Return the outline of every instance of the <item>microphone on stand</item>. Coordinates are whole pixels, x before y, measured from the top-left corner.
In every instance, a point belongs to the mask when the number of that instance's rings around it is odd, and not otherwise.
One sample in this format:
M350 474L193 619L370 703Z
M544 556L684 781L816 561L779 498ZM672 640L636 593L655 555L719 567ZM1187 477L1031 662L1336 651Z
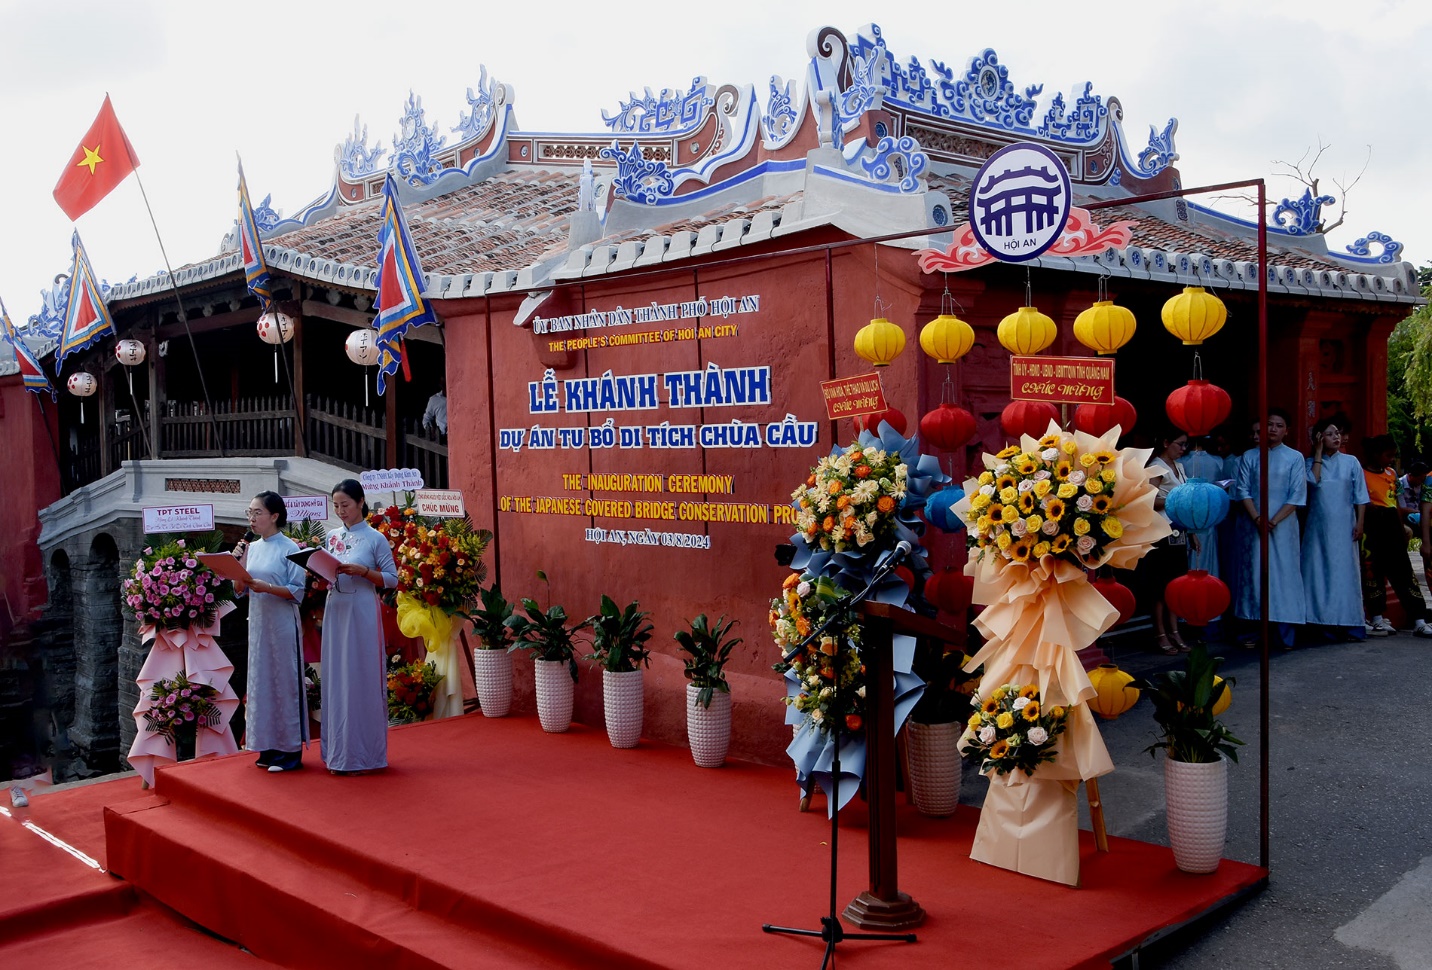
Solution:
M908 540L900 540L892 552L888 561L897 564L902 560L913 552L913 546Z

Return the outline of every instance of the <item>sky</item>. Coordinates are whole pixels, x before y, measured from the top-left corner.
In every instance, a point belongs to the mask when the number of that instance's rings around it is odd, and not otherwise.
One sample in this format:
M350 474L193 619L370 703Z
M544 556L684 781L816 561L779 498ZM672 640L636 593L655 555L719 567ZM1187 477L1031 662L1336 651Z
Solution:
M807 34L829 24L850 36L873 20L899 62L937 60L962 68L986 47L994 48L1017 90L1043 83L1036 119L1057 91L1069 100L1090 80L1095 94L1118 97L1134 152L1145 145L1149 128L1177 118L1178 167L1186 187L1267 176L1272 200L1303 193L1283 167L1325 146L1315 169L1321 192L1341 197L1323 216L1332 222L1345 201L1334 182L1362 178L1346 195L1346 222L1327 237L1335 252L1375 229L1403 243L1405 260L1432 264L1426 165L1432 158L1431 4L1401 0L1363 0L1354 7L1317 0L1166 2L1126 6L1059 2L903 4L797 0L644 5L427 0L417 5L297 0L219 4L154 0L0 1L0 186L0 294L18 324L39 310L42 290L69 267L72 224L50 197L53 186L108 92L141 163L139 171L168 260L175 267L215 255L235 216L236 152L242 155L250 193L287 215L327 192L334 174L334 150L360 117L374 142L390 147L410 89L445 133L455 125L481 70L514 87L517 125L528 131L602 132L602 113L643 88L687 88L698 74L717 84L753 84L764 105L772 74L804 83ZM133 175L77 223L97 275L114 283L163 270L165 260ZM1238 201L1203 198L1203 203L1234 210Z

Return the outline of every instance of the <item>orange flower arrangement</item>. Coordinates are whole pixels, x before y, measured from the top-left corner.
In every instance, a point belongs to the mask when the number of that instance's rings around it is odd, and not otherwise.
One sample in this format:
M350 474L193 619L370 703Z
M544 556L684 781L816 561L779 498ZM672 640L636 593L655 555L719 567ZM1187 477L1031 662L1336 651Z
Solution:
M386 536L392 547L401 592L406 592L422 604L437 607L450 615L469 606L477 596L486 574L481 558L491 537L490 531L474 530L466 518L429 519L417 514L414 508L393 506L369 516L369 524Z
M844 551L852 547L862 548L891 529L895 514L907 491L907 467L899 455L854 443L839 452L821 459L805 484L791 493L797 513L797 525L808 541L824 550Z

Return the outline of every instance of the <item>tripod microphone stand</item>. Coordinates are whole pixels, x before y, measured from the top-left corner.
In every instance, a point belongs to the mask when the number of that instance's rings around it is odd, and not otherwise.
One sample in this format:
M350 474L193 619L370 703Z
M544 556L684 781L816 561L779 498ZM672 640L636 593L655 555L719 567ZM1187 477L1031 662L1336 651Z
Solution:
M840 922L837 898L838 845L840 798L840 749L844 717L837 717L832 734L833 752L831 773L832 781L829 797L829 812L831 821L829 907L828 914L820 918L821 929L799 928L762 924L762 931L769 933L817 937L827 942L820 968L833 967L837 944L844 940L917 942L915 933L879 933L846 931ZM790 663L838 621L845 625L853 608L870 597L878 585L912 549L910 543L902 540L890 556L877 566L869 583L860 592L838 600L824 622L783 657L784 662ZM841 665L841 651L847 648L840 636L835 643L834 705L839 711L839 684Z

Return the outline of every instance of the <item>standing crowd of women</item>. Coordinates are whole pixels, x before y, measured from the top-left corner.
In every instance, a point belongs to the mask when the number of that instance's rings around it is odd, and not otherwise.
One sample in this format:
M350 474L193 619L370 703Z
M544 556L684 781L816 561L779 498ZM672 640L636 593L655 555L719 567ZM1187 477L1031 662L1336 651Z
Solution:
M388 539L367 524L368 509L360 482L346 478L332 489L333 512L342 526L327 536L327 549L338 561L335 582L313 581L327 588L322 637L323 703L320 710L321 759L333 775L363 774L386 767L388 718L385 655L378 589L396 586L396 569ZM305 587L304 570L289 556L299 551L297 544L282 532L287 516L282 497L268 490L255 496L247 509L251 537L234 548L253 581L235 584L238 593L249 597L249 646L244 747L260 752L255 764L273 773L302 769L302 753L309 740L299 610Z
M1287 413L1273 407L1266 422L1253 424L1248 448L1219 457L1180 431L1169 431L1157 440L1151 464L1162 467L1157 507L1162 510L1169 491L1191 478L1213 481L1229 490L1231 512L1218 529L1204 534L1177 535L1161 542L1138 567L1152 598L1157 648L1171 655L1187 649L1162 594L1169 582L1189 569L1203 569L1223 579L1232 592L1232 611L1240 644L1254 647L1260 615L1260 533L1268 535L1269 617L1271 634L1286 649L1293 648L1301 628L1309 640L1334 641L1387 635L1395 631L1386 616L1386 585L1392 585L1417 637L1432 637L1427 607L1408 555L1408 519L1421 525L1424 562L1432 569L1427 508L1432 506L1432 488L1425 486L1426 468L1422 465L1400 481L1394 468L1397 443L1387 434L1365 438L1361 461L1344 451L1351 429L1342 415L1321 420L1314 426L1307 456L1285 443L1291 421ZM1268 443L1268 509L1260 509L1260 432ZM1226 437L1219 435L1211 442L1216 451L1225 450ZM1213 640L1224 634L1212 624L1204 635Z

